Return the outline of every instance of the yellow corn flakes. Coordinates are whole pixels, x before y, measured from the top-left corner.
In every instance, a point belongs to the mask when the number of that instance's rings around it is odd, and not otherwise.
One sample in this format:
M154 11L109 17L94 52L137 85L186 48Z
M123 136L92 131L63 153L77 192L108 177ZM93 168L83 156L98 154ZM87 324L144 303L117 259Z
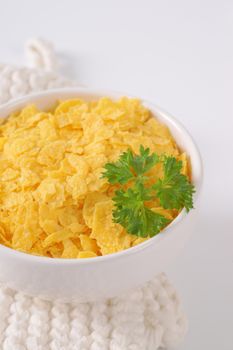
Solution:
M121 225L114 223L112 219L112 215L113 203L111 199L103 202L98 202L95 206L93 226L92 232L90 237L95 239L100 247L101 252L103 255L117 252L130 247L132 242L135 240L136 236L126 233Z
M186 153L180 153L167 127L155 119L148 110L137 100L123 97L116 102L106 97L96 101L87 102L80 99L73 99L59 102L56 107L48 112L39 110L35 105L26 106L23 110L11 114L5 122L0 123L0 244L35 255L41 255L53 258L88 258L117 252L144 242L147 238L141 238L127 233L122 226L113 222L112 217L114 186L110 186L101 176L105 163L117 160L122 152L130 148L137 153L141 144L160 154L165 153L183 161L182 173L189 175L188 163ZM152 210L162 214L169 219L173 219L178 211L162 209L156 201L150 204ZM150 172L151 178L158 179L162 174L161 164L157 164Z

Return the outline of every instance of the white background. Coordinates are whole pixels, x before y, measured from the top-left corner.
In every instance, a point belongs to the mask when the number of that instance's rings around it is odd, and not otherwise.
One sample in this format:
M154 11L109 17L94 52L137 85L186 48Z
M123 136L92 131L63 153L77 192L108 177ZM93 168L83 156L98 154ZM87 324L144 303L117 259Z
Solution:
M190 330L180 350L233 350L233 142L233 2L225 0L177 0L164 1L134 0L65 1L1 0L0 23L1 61L23 64L23 44L28 37L41 36L54 42L63 64L62 71L86 86L107 88L125 91L150 100L162 106L180 120L189 130L197 141L203 157L205 169L205 180L196 231L183 252L168 270L168 275L181 294L184 306L189 318Z

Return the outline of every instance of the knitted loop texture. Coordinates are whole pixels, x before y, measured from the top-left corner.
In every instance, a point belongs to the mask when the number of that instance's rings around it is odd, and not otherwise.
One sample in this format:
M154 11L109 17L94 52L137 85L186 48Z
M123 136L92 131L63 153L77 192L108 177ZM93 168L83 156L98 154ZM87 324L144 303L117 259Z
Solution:
M50 302L28 296L0 285L0 350L143 350L174 349L182 342L187 329L187 321L182 309L179 298L175 290L168 280L166 275L162 273L143 286L118 297L102 302L75 304L64 304L56 302ZM55 70L58 66L52 45L47 41L39 39L32 39L26 43L26 53L29 67L20 68L8 65L0 65L0 103L5 103L11 99L35 92L54 88L78 85L60 76Z

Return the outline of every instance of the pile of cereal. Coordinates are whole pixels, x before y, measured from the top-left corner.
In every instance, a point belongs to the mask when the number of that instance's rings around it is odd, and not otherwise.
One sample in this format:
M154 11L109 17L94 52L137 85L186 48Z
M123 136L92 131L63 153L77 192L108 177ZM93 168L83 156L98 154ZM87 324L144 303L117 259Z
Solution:
M19 112L12 114L0 127L0 243L14 249L36 255L58 258L84 258L113 253L130 247L142 242L142 238L126 233L122 227L112 221L112 198L114 190L101 175L104 165L110 161L116 161L121 153L129 148L137 152L141 144L159 154L164 153L185 159L185 154L180 155L176 145L167 128L158 122L138 100L125 98L115 101L108 98L103 98L94 102L87 102L77 99L60 102L55 109L48 112L41 111L34 105L29 105ZM163 208L163 213L169 218L178 214ZM157 169L155 177L160 175Z

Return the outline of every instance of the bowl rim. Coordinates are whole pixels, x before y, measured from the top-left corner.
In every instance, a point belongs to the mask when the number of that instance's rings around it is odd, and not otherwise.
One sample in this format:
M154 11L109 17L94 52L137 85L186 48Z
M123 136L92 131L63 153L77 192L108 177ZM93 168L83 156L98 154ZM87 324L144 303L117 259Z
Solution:
M199 196L203 178L203 162L198 148L192 136L183 125L183 124L162 108L146 99L130 94L113 90L98 89L85 87L63 87L29 94L12 100L0 106L0 117L3 110L10 110L7 113L3 112L3 114L11 113L14 109L23 108L21 104L33 103L33 98L43 98L51 95L51 98L55 98L55 94L73 94L94 95L98 98L105 97L109 97L115 99L122 97L135 98L139 99L144 106L149 109L152 109L152 112L159 113L165 121L165 126L167 121L174 125L182 134L186 135L192 145L197 163L197 175L195 183L194 203L196 203ZM102 256L81 259L73 258L68 259L58 258L53 258L25 253L0 244L0 254L4 253L9 255L13 255L17 258L26 260L41 264L62 265L87 265L106 262L106 261L113 260L129 255L138 253L143 250L154 244L159 244L160 240L166 240L171 230L181 222L184 220L187 215L186 211L184 208L175 219L163 230L157 235L137 245L118 252ZM84 98L86 96L80 96Z

